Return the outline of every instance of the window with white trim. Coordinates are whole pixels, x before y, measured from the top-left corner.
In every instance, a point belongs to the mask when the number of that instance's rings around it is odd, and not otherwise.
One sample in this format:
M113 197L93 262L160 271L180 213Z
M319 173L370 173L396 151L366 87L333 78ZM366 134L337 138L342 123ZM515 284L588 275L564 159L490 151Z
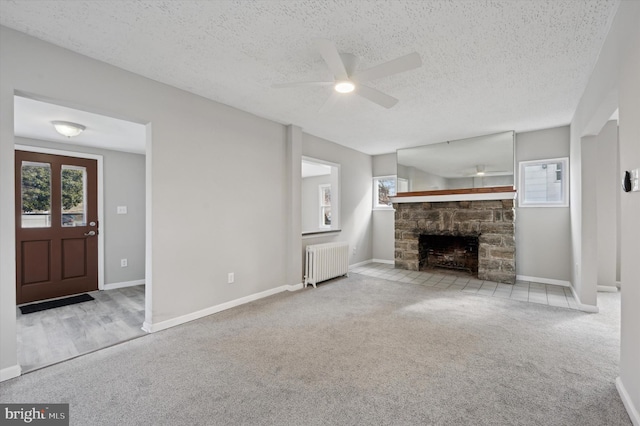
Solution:
M393 209L391 198L397 195L398 179L394 176L381 176L373 178L373 209L379 209L384 210Z
M323 184L319 186L319 192L320 200L319 204L320 208L320 216L319 227L324 229L331 227L331 184Z
M520 207L568 207L568 157L551 159L528 161L523 161L519 163L519 181L518 198Z

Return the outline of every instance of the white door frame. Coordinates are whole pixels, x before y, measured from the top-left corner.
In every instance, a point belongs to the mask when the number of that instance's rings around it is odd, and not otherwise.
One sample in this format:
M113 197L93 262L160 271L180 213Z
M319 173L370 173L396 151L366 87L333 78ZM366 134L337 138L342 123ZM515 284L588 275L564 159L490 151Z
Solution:
M103 156L101 155L47 148L16 144L14 150L18 150L38 153L59 155L80 158L97 160L97 210L99 227L98 238L98 290L104 290L104 243L105 227L103 209L104 205L103 200Z

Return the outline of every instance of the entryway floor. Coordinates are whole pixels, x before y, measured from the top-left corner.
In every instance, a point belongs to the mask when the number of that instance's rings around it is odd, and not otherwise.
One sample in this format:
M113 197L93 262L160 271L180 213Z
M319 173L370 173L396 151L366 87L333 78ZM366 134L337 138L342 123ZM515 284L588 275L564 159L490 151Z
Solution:
M474 278L465 273L455 271L429 272L421 272L396 269L391 264L375 263L370 263L365 265L353 268L351 272L398 282L413 283L438 288L456 289L465 292L520 301L574 309L578 309L578 305L572 293L570 288L560 286L524 281L516 281L515 285L505 284L489 281L485 281Z
M95 300L23 315L17 307L17 325L18 361L24 373L128 340L145 335L141 328L144 320L145 300L145 289L144 285L118 289L90 292Z

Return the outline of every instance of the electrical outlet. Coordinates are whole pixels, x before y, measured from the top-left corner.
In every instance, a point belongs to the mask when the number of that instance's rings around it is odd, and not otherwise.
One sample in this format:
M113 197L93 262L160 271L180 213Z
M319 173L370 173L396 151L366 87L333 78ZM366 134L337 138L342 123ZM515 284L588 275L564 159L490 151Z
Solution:
M229 284L234 283L235 277L234 278L234 273L232 272L233 273L228 273L228 282Z
M127 214L127 206L117 206L117 214Z
M125 257L125 259L121 259L121 267L128 267L128 261Z

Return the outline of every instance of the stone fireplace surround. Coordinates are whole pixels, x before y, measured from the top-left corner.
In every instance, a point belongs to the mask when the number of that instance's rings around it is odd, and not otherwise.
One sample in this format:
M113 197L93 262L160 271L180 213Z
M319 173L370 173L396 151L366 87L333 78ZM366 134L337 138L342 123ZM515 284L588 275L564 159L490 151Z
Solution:
M479 246L478 253L478 279L511 284L515 284L515 216L513 199L495 200L426 202L410 202L394 203L395 213L395 268L418 271L420 266L419 239L420 235L441 235L478 237Z

